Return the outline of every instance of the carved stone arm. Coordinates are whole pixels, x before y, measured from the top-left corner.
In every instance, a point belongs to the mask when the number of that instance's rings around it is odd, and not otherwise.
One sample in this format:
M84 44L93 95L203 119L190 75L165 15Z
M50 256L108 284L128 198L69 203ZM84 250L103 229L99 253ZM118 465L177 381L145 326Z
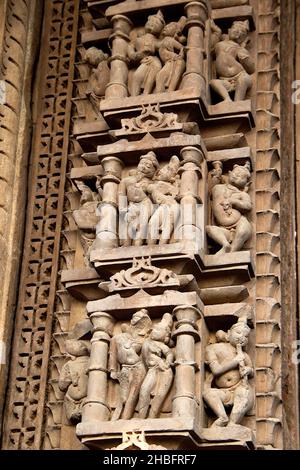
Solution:
M215 377L218 377L227 372L234 369L239 365L239 361L236 359L226 362L221 365L219 363L216 359L208 363L210 368L212 372Z
M63 367L61 371L61 372L58 385L60 390L64 392L66 392L69 386L71 385L72 381L68 363L66 363Z
M247 211L245 212L252 210L252 202L250 197L247 193L243 192L242 192L237 195L233 194L230 199L230 201L233 207L237 209L243 211Z

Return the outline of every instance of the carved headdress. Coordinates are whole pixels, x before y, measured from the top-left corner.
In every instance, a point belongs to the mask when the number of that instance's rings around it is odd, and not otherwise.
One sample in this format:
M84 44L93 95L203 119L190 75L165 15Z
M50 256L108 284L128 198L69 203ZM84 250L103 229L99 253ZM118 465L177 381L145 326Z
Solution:
M152 151L151 151L146 154L142 155L139 160L146 159L150 160L154 167L157 169L159 168L159 164L155 153Z
M238 26L241 32L245 33L243 34L248 34L250 30L250 27L249 20L241 21L238 20L233 22L232 26Z
M160 22L162 27L166 26L165 25L165 22L163 14L161 10L159 10L156 14L152 15L149 16L148 19L151 18L151 19L155 19L155 21Z

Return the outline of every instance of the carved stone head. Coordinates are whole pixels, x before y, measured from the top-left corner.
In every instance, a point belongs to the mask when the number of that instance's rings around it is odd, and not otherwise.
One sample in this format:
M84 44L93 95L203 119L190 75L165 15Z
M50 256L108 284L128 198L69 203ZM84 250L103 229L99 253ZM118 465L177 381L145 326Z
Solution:
M229 183L236 187L240 189L244 189L248 183L250 179L251 175L250 170L250 165L248 161L244 166L236 165L234 165L233 170L229 172Z
M85 54L85 61L94 67L97 67L101 62L106 60L108 59L108 55L103 52L102 50L97 48L93 46L88 49L87 50Z
M147 22L145 26L146 31L150 33L158 36L161 32L163 28L165 25L165 21L162 13L160 9L157 14L149 16Z
M242 346L246 346L248 342L248 338L250 331L250 329L248 325L247 326L247 321L243 319L239 319L238 322L233 325L228 332L228 341L235 347L238 343Z
M150 318L146 309L141 309L133 314L131 321L131 327L140 335L144 335L148 333L151 327L152 323L152 322Z
M140 157L140 161L138 166L138 170L146 176L150 178L152 178L156 172L159 167L159 164L155 154L156 153L152 152L152 151Z
M249 22L250 21L247 20L243 21L234 21L231 27L228 32L229 36L229 39L236 42L240 44L244 42L250 30Z

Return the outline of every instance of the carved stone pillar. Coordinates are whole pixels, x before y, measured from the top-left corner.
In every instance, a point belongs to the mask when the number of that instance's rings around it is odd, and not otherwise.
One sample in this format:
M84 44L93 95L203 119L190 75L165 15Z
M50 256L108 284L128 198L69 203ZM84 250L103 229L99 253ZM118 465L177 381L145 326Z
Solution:
M96 228L97 248L113 248L118 246L118 200L117 193L123 166L123 162L118 158L110 156L105 158L101 161L104 171L104 175L102 179L102 185L103 189L102 202L98 209L100 220Z
M188 36L187 43L186 71L183 78L182 88L187 88L191 87L196 88L200 91L202 96L205 92L206 86L206 80L204 74L204 46L205 42L204 37L205 25L209 12L206 0L200 1L193 1L187 4L185 8L187 19Z
M129 34L132 27L132 22L126 16L120 15L116 15L112 18L113 30L114 32L110 38L112 45L112 55L110 61L110 81L106 89L106 98L128 97L128 92L127 84L128 78L128 73L127 54L128 42L130 41Z
M201 244L201 234L197 225L197 203L200 202L199 193L199 183L201 176L201 164L203 160L203 155L202 151L195 147L184 147L181 152L181 156L183 161L181 169L179 171L181 175L180 200L181 204L181 226L179 232L179 236L184 240L196 241L197 239Z
M97 312L90 315L90 319L93 325L93 336L91 342L91 349L89 369L88 388L88 392L82 412L82 422L99 421L108 421L110 409L107 404L107 368L109 345L113 327L115 320L110 314L103 312Z
M176 367L175 380L175 394L173 400L173 406L172 411L173 417L190 418L194 418L196 405L195 396L195 374L197 365L195 361L195 344L200 338L196 322L200 317L200 311L193 306L183 305L175 308L173 312L177 320L176 329L172 337L176 339L176 356L175 363Z

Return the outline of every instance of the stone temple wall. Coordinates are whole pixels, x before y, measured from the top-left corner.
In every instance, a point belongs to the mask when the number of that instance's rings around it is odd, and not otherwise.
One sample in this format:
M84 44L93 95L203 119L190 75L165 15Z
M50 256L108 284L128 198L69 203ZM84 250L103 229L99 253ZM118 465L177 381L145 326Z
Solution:
M288 12L293 26L293 8L290 1L268 0L81 0L45 0L42 45L34 88L35 118L30 161L31 165L24 245L6 399L3 440L3 449L261 449L297 448L297 367L292 354L296 338L297 298L295 277L287 272L296 259L294 240L295 194L293 172L292 106L285 103L288 93L282 81L293 81L293 55L284 54L284 47L293 41L286 19L281 23L281 8Z

